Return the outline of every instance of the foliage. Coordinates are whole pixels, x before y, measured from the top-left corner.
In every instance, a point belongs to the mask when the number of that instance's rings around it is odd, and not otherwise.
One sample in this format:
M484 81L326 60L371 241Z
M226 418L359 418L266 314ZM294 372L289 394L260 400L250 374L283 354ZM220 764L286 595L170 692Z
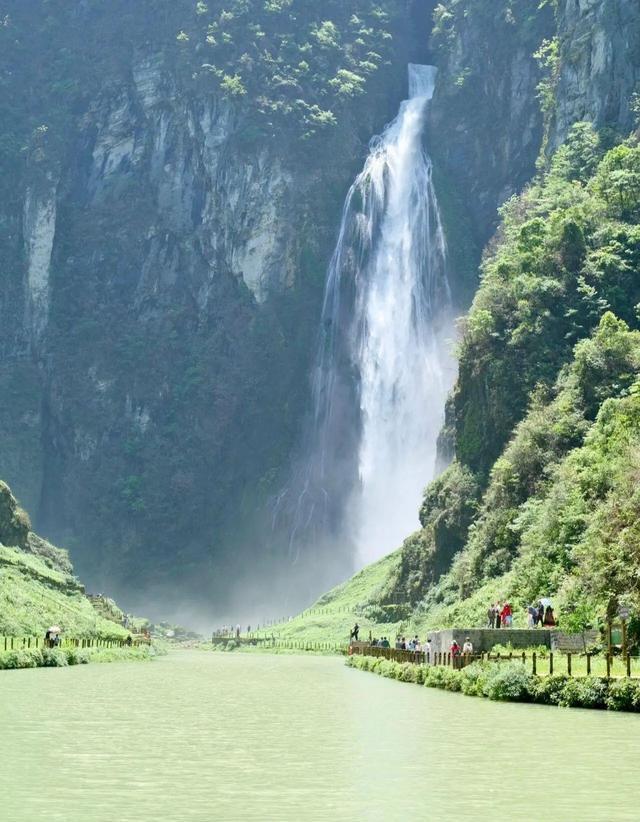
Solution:
M566 707L597 708L605 708L608 704L608 700L612 686L608 686L605 680L595 677L575 678L577 679L568 678L557 700L558 705ZM636 685L633 689L636 693L640 693Z
M62 667L85 664L92 662L143 661L150 660L155 654L153 649L146 645L137 647L83 649L68 647L37 649L20 649L9 651L0 651L0 670L23 668L48 667Z
M300 136L308 138L336 124L339 113L350 100L363 94L375 81L380 69L392 60L395 36L403 10L402 4L396 0L348 0L327 0L321 4L302 0L226 0L206 3L199 2L190 29L179 32L178 39L184 48L205 48L206 61L201 70L203 78L212 78L224 96L232 98L248 97L258 124L263 133L277 134L284 123L295 129Z
M354 656L347 659L346 664L350 667L372 672L389 678L462 693L469 696L480 696L499 701L534 702L549 705L623 711L640 711L640 682L632 679L608 679L599 677L587 677L573 678L561 675L538 677L528 673L520 663L475 663L459 671L445 666L410 666L415 670L407 671L407 664L371 657Z
M460 354L460 376L454 396L457 456L463 464L485 476L506 444L511 430L524 415L535 386L552 387L563 364L569 361L575 343L588 336L608 309L634 327L638 324L633 308L640 300L640 285L632 275L640 249L637 226L612 211L604 196L613 183L611 170L618 148L611 151L601 161L594 176L590 176L599 149L594 128L581 124L574 126L566 146L557 153L549 170L521 196L510 200L502 210L503 219L497 242L483 263L483 279L466 324ZM634 213L634 188L629 184L625 189L624 215ZM638 147L625 146L627 169L640 154Z
M640 711L640 689L636 681L625 679L612 681L605 698L606 707L611 710L634 711Z
M528 673L522 664L516 663L512 664L501 664L494 666L488 666L488 672L482 682L482 694L493 700L504 701L527 701L530 695L532 686L532 675Z
M476 512L479 493L478 485L472 473L455 461L426 490L420 512L422 530L409 537L404 543L400 555L400 568L391 588L384 592L382 599L384 603L407 602L413 605L421 598L425 589L434 583L448 569L455 554L462 549L466 541L468 529Z

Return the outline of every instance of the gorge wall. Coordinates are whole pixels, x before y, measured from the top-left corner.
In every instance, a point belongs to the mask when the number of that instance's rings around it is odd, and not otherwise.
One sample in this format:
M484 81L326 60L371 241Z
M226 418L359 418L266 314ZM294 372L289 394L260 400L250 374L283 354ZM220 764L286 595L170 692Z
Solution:
M406 89L406 61L426 47L415 37L406 2L304 4L274 3L110 2L91 0L76 3L12 2L0 27L3 94L2 114L0 364L0 469L43 534L70 548L80 573L95 588L107 587L137 605L136 597L190 593L195 600L223 603L231 578L275 572L286 553L264 539L262 512L281 483L309 401L309 362L315 341L324 280L344 195L373 135L391 118Z

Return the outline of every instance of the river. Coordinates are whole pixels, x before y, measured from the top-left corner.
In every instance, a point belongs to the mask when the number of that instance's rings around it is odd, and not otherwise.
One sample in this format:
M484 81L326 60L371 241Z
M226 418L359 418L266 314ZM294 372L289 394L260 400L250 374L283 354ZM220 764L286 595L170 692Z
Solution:
M276 822L394 820L544 822L615 822L639 819L640 716L496 703L392 681L345 667L341 659L306 656L239 655L184 651L150 663L103 664L63 669L42 669L0 672L0 819L4 822L153 822L262 820Z

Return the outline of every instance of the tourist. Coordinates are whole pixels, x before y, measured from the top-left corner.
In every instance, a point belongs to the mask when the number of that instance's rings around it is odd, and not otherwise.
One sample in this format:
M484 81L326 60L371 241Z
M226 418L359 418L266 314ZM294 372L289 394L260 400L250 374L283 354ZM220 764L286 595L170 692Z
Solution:
M529 629L533 629L537 623L537 609L535 605L531 604L527 608L527 624Z
M359 630L359 626L358 623L356 623L350 633L350 640L358 641Z
M501 619L502 623L505 628L510 628L512 624L512 610L510 604L507 602L505 602L501 612Z
M556 624L554 613L550 604L546 608L544 615L543 624L546 627L554 627Z
M414 638L413 643L414 647L414 651L419 652L421 652L421 646L418 635L417 637L417 634Z
M501 621L502 607L499 601L495 605L495 622L494 626L497 630L501 628Z
M383 637L382 642L382 647L386 648L390 648L390 643L388 639L389 638Z
M495 613L496 615L495 607L492 603L487 610L487 627L492 630L495 626Z
M236 639L240 639L241 630L241 626L238 624L237 623L236 630Z
M415 644L412 638L407 645L407 650L412 651L412 653L415 649Z
M131 637L130 633L125 641L125 644L130 647L133 645L132 635Z
M406 638L404 637L402 637L401 642L401 650L407 650L407 645Z
M542 601L540 600L538 604L537 620L537 624L542 625L543 625L544 621L544 605Z
M427 663L431 663L432 653L432 645L430 637L427 637L426 641L424 645L424 651Z
M450 647L451 661L452 667L457 668L459 663L460 653L461 655L461 649L459 645L454 638Z
M402 648L401 637L398 635L397 634L395 645L395 649L397 650L401 650Z
M466 637L465 641L462 648L462 654L467 655L473 654L473 645L469 637Z

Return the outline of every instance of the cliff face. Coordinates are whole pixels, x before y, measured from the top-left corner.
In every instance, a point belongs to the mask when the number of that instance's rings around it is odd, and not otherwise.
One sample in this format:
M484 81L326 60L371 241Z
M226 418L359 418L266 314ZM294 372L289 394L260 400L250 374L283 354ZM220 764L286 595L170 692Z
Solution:
M440 197L448 222L448 231L462 302L471 298L477 282L475 275L481 252L498 224L497 208L526 185L533 176L542 150L549 155L565 140L573 123L583 119L612 129L620 135L628 134L634 124L633 100L640 81L640 8L633 0L560 0L556 3L533 4L525 0L489 3L484 0L447 0L436 7L431 42L433 58L440 70L432 107L429 139L436 166Z
M534 54L544 39L553 36L554 22L550 8L540 8L526 1L488 3L483 0L447 0L436 8L431 43L439 73L432 107L429 138L437 168L438 192L448 218L448 232L454 254L460 254L459 246L467 250L457 265L465 277L462 299L469 300L476 284L475 273L481 250L497 224L497 207L526 184L534 173L543 133L543 121L536 90L542 75Z
M114 6L108 13L98 2L85 2L72 9L60 3L38 4L43 19L18 4L3 26L3 79L14 95L3 140L6 147L0 227L3 232L0 393L1 469L43 533L73 549L76 566L89 583L127 594L141 585L176 588L176 579L202 583L202 594L224 597L228 576L251 564L263 548L245 526L279 486L306 408L310 350L314 343L325 272L344 195L365 151L368 138L382 127L404 93L406 65L398 59L387 62L354 102L336 104L334 122L320 140L301 139L295 123L269 129L255 112L261 98L227 92L200 68L208 56L194 40L203 28L190 2ZM400 29L394 47L411 51ZM191 43L175 37L184 27L193 33Z
M640 82L640 8L634 0L562 0L558 5L557 20L558 54L559 62L551 136L551 146L557 146L565 139L572 124L580 120L589 120L598 124L609 125L626 135L634 125L633 98Z

